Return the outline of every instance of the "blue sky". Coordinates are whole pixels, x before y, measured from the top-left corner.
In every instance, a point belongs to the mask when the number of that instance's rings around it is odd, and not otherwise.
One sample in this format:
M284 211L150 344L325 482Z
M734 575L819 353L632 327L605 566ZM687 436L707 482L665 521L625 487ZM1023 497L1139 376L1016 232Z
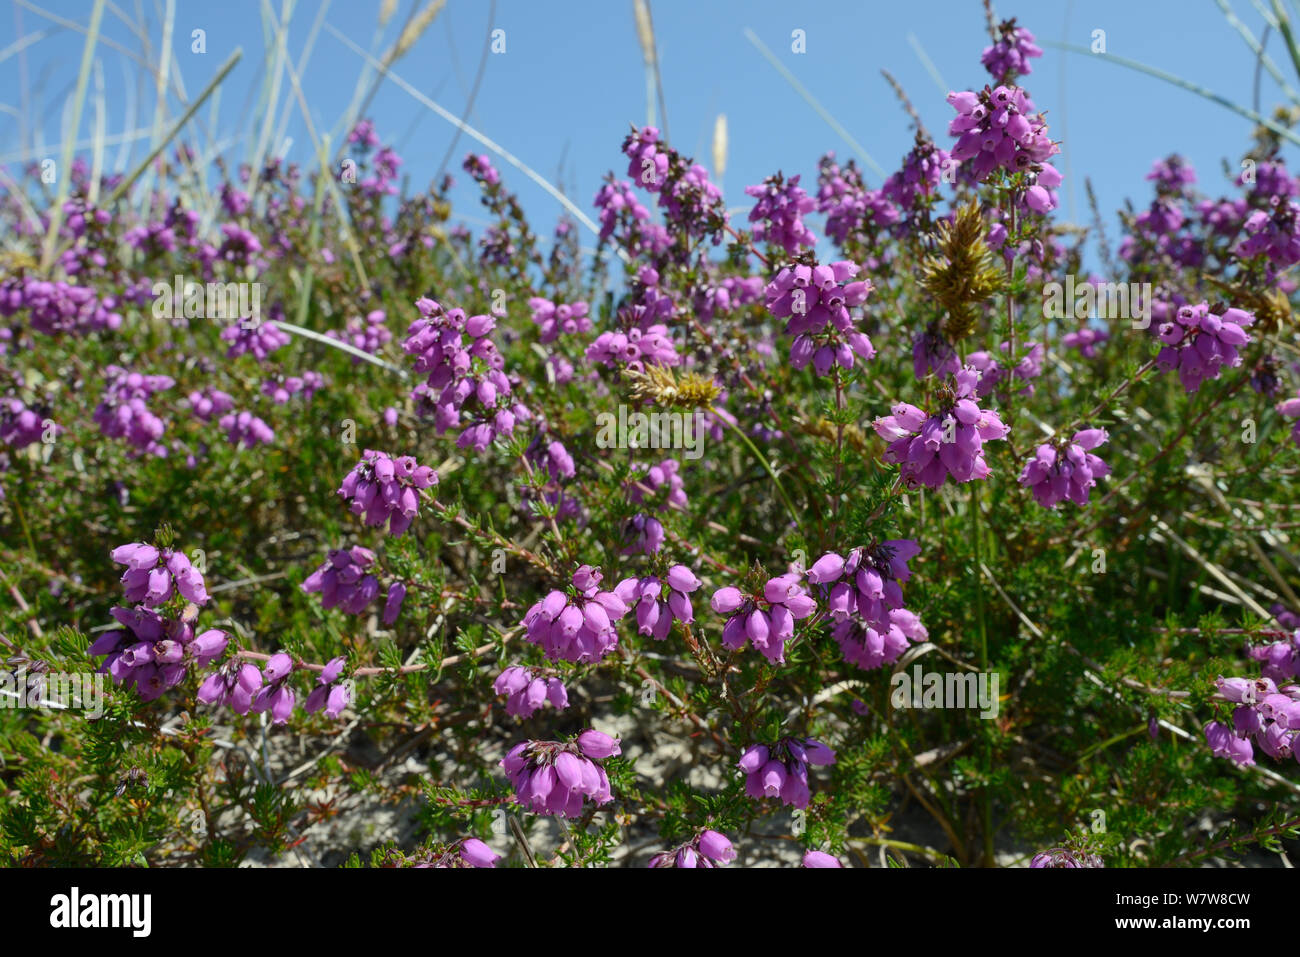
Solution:
M749 27L880 165L892 171L912 142L909 122L879 70L895 74L940 143L947 145L945 90L980 86L988 79L978 59L988 41L979 0L914 0L910 3L652 0L671 143L711 168L711 135L719 112L727 115L729 146L723 186L730 206L748 206L743 189L779 169L815 185L816 159L829 148L843 158L855 154L744 36ZM1023 81L1063 146L1061 212L1067 220L1089 221L1083 177L1091 177L1107 218L1128 197L1145 204L1151 193L1143 178L1154 159L1177 150L1193 161L1205 191L1226 192L1221 162L1236 160L1247 145L1252 123L1196 96L1093 55L1067 53L1046 45L1052 41L1090 46L1094 30L1105 30L1106 50L1185 77L1247 107L1254 101L1255 57L1212 0L1028 0L996 5L999 19L1012 16L1034 31L1046 52ZM630 0L498 0L494 17L488 0L452 0L393 72L456 115L463 115L490 29L505 30L505 53L489 53L469 122L564 190L586 211L605 171L626 172L618 146L629 122L646 122L646 85ZM75 86L84 37L38 12L86 24L91 0L11 0L0 22L0 160L57 155L65 104ZM233 159L244 159L256 134L251 122L267 49L261 2L177 0L173 53L189 96L196 96L236 45L245 55L222 88L216 126ZM413 187L423 187L435 174L455 133L453 127L392 83L383 84L369 111L383 140L395 143ZM302 77L305 97L318 129L334 129L349 105L364 59L323 28ZM100 43L108 131L149 128L154 86L121 51ZM323 21L377 56L395 37L413 0L403 0L384 31L377 33L378 3L333 0ZM498 159L508 186L519 193L539 232L546 233L561 209L554 199ZM291 16L287 50L297 62L321 5L301 0ZM142 11L153 45L160 43L163 0L118 0L117 7L133 19ZM310 139L295 106L289 130L291 159L311 163ZM113 13L107 12L102 36L135 52L141 43ZM148 138L108 149L109 168L143 157ZM1280 37L1273 31L1267 47L1287 81L1300 88ZM1241 21L1259 38L1265 25L1251 3L1231 0ZM1277 83L1264 71L1259 102L1266 115L1282 99ZM480 207L464 187L457 208L474 225ZM92 136L95 111L88 100L77 140ZM191 53L190 30L206 30L206 54ZM462 135L450 166L457 172L465 151L477 145ZM792 30L805 31L806 53L792 53ZM41 38L15 53L13 45L38 32ZM174 118L184 107L173 95L167 107ZM918 48L933 63L937 79L922 61Z

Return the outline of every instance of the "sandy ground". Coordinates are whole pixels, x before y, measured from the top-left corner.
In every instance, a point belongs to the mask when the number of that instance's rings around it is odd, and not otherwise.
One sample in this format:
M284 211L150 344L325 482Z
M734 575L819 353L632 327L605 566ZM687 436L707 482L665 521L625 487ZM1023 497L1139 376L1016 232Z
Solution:
M261 850L250 854L243 867L338 867L355 851L366 861L371 850L390 842L407 853L420 843L418 808L423 796L410 797L397 804L385 803L379 795L342 790L320 790L298 794L301 801L337 801L342 813L307 829L300 844L275 860ZM628 715L601 714L598 701L609 697L599 693L595 699L573 698L596 716L595 726L622 739L623 754L632 760L644 785L680 778L705 791L720 787L726 768L712 755L700 762L692 758L699 744L683 734L679 724L667 721L650 708ZM265 754L271 774L278 780L328 748L341 749L344 759L368 766L383 757L364 732L353 727L345 739L305 738L293 735L271 735ZM803 846L779 835L790 833L789 817L778 814L757 822L751 835L731 835L738 855L733 867L798 867ZM891 839L947 851L949 845L940 827L913 801L891 821ZM645 866L652 855L666 848L653 822L634 821L625 829L626 839L612 852L613 866ZM428 757L447 750L447 730L378 774L385 790L429 776ZM502 714L499 726L480 744L482 757L493 767L522 733L515 720ZM565 838L559 821L535 817L527 839L538 859L548 859ZM1204 867L1288 867L1281 856L1256 849L1240 860L1210 859ZM996 849L999 866L1025 866L1036 848L1005 842ZM495 851L521 859L515 838L500 820L489 842ZM886 867L885 850L876 846L845 862L851 866ZM1206 815L1197 827L1208 835L1220 822ZM908 866L930 866L920 855L908 854ZM436 783L466 785L468 781Z

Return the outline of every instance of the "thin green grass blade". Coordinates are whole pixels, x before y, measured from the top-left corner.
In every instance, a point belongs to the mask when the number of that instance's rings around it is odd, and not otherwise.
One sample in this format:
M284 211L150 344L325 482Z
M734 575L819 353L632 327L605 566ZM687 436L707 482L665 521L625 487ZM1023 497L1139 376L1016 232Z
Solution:
M809 105L854 151L863 162L869 166L875 174L883 178L888 174L835 117L829 113L757 36L752 29L746 27L743 32L746 37Z
M129 190L166 146L179 132L198 109L218 87L242 56L242 49L237 48L227 59L199 97L188 108L172 127L165 139L154 147L150 152L135 168L130 175L123 180L106 199L102 205L106 208L110 208ZM53 251L55 257L70 244L66 240Z
M64 148L64 143L47 144L40 142L38 148L17 150L0 155L0 163L29 162L37 158L47 156ZM104 135L104 145L122 145L147 140L150 135L150 129L143 127ZM95 141L93 136L78 140L73 143L73 151L93 148Z
M581 223L598 236L599 228L585 212L547 180L512 154L413 87L390 69L385 67L346 36L328 23L326 29L354 52L367 60L371 66L423 105L447 121L522 172L561 204Z
M11 57L57 31L53 28L47 28L42 30L34 31L18 39L0 51L0 64Z
M96 0L86 32L86 36L72 108L72 122L65 128L56 199L51 211L49 228L45 237L41 262L41 271L47 273L55 261L58 236L63 220L63 206L68 194L72 156L85 98L104 7L104 0Z
M105 86L102 60L96 59L94 65L95 91L94 103L95 113L91 172L88 189L88 203L92 206L97 204L104 161L106 126Z
M305 72L313 51L315 43L330 6L330 0L324 0L310 29L306 41L298 59L296 70L297 74L300 78ZM283 142L287 134L288 125L293 111L294 100L286 98L274 142Z
M1279 30L1284 40L1294 68L1300 77L1300 49L1297 48L1296 41L1290 18L1279 0L1273 0L1273 10Z
M1236 103L1193 82L1139 62L1111 53L1099 55L1084 47L1050 41L1042 41L1049 46L1114 63L1156 78L1185 90L1226 108L1249 120L1270 130L1292 143L1300 145L1300 137L1292 131L1248 108Z
M172 44L175 16L175 0L166 0L166 5L162 18L162 33L159 51L160 61L158 72L154 74L155 94L150 147L157 145L163 133L167 115L167 88L172 59ZM145 193L151 192L154 172L151 168L145 175L142 184Z
M347 353L357 358L383 368L394 373L402 378L407 378L408 374L406 370L358 348L339 339L335 339L291 323L281 320L275 320L275 325L286 332L315 341Z
M1243 40L1256 56L1257 60L1279 85L1287 97L1294 102L1300 101L1300 94L1286 81L1277 65L1267 53L1247 25L1236 16L1227 0L1215 0L1224 15L1225 19L1241 36Z
M261 128L251 166L251 174L248 190L250 201L254 200L261 182L261 174L268 151L272 148L272 140L286 65L289 61L287 46L287 36L294 8L293 0L283 0L280 18L277 22L269 0L263 0L264 10L275 36L275 45L273 55L273 65L268 75L270 83L267 99L263 105Z
M320 165L322 180L332 192L338 211L346 245L359 280L363 288L370 288L369 278L361 256L361 249L348 217L348 207L338 187L324 141L318 135L304 94L299 76L291 58L286 57L285 63L293 93L298 103L306 128L315 148L317 160ZM274 15L268 9L268 13L274 24ZM313 230L313 237L319 235Z
M952 88L948 86L937 68L922 46L915 34L908 32L907 41L922 64L937 86L941 94L945 96Z

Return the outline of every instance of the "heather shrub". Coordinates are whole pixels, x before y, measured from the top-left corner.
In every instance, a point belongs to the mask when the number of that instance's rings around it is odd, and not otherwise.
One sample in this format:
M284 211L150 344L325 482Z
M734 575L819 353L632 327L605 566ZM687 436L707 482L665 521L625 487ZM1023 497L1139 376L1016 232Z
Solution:
M529 221L498 158L475 145L455 174L478 183L486 227L466 229L427 157L399 156L387 131L356 115L336 157L307 169L268 154L256 165L207 164L180 139L131 176L96 175L81 156L55 184L35 164L4 179L0 359L0 855L15 865L734 866L1185 866L1278 846L1297 832L1300 604L1292 543L1300 421L1293 307L1300 184L1280 156L1295 115L1279 116L1228 159L1235 181L1161 157L1120 218L1079 229L1059 216L1055 134L1032 90L1035 37L1012 20L971 52L946 130L915 124L915 143L879 183L830 150L746 188L748 214L729 211L709 169L649 125L609 144L609 175L557 221Z

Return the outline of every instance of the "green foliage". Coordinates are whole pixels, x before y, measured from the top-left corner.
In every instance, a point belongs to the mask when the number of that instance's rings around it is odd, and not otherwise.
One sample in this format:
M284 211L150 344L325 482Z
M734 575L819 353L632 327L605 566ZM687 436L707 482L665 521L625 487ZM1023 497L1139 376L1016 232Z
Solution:
M343 867L440 865L456 860L458 841L484 840L512 867L637 865L718 830L757 861L819 850L869 866L979 866L1022 862L1054 846L1112 866L1188 865L1282 851L1300 835L1292 762L1239 767L1213 755L1204 741L1210 720L1232 721L1217 679L1259 673L1248 649L1284 638L1274 605L1293 604L1298 582L1285 534L1300 503L1296 447L1274 397L1247 387L1253 373L1272 368L1293 391L1290 311L1274 325L1255 327L1240 365L1188 395L1174 376L1153 370L1151 336L1118 320L1094 359L1061 346L1070 328L1043 314L1043 283L1083 271L1085 236L1020 210L1029 172L923 194L905 231L860 223L833 254L871 265L873 288L859 318L878 355L820 375L787 361L791 340L760 298L704 309L726 280L770 280L789 256L780 247L755 248L752 232L724 230L715 210L667 236L669 253L631 243L621 229L584 259L575 223L548 246L502 183L484 185L483 203L501 253L448 230L451 211L440 183L390 203L362 189L337 191L317 170L260 169L248 211L235 219L285 255L243 266L194 248L133 248L126 229L151 221L144 196L126 188L95 239L111 261L75 275L102 296L115 296L122 328L44 336L19 309L13 327L42 346L0 352L0 395L51 410L63 430L55 441L6 451L0 504L0 668L5 673L87 674L102 661L89 646L109 629L122 571L108 556L124 542L170 543L187 555L202 553L211 601L199 613L232 637L223 665L284 651L301 667L290 681L301 703L324 662L345 657L356 695L340 720L298 712L287 726L197 700L210 669L194 668L160 699L143 701L136 690L108 683L102 710L0 707L0 856L7 864L71 866L235 866L310 850L333 825L397 817L402 837L341 825ZM844 659L822 589L780 662L724 645L709 596L729 584L760 595L766 581L829 553L913 538L906 602L928 629L899 662L864 671ZM990 476L936 490L905 485L871 425L900 401L930 410L947 387L937 376L915 377L910 350L917 334L961 313L959 358L981 353L1015 369L1039 342L1051 350L1032 392L1003 384L981 399L1013 428L985 448ZM621 369L587 359L595 334L630 328L651 262L674 309L665 320L683 366L721 391L705 418L704 452L605 447L596 441L600 414L633 403ZM440 432L410 393L419 380L401 334L428 295L469 315L494 313L494 339L529 419L481 454ZM694 621L661 641L639 634L635 611L618 623L619 647L599 661L550 661L525 637L528 610L582 565L599 567L604 587L687 564L704 582L693 595ZM376 349L377 364L300 334L265 360L229 354L222 321L158 319L125 290L157 276L256 277L271 301L307 331L343 333L349 320L376 309L393 338ZM516 802L500 762L522 740L569 741L585 729L619 730L623 753L602 762L614 799L569 821L534 815ZM339 500L339 484L366 448L413 457L439 469L413 526L402 537L365 524ZM1203 237L1218 276L1182 266L1144 239L1114 278L1153 283L1163 301L1217 302L1226 284L1248 303L1279 293L1260 261L1238 261L1224 237ZM1046 510L1016 480L1038 441L1104 425L1110 474L1087 505ZM141 454L102 433L91 414L113 365L176 380L156 406L167 420L168 458ZM305 579L334 549L362 545L378 555L377 573L409 590L397 622L385 624L377 605L356 616L324 607ZM811 770L807 808L747 795L737 763L747 749L796 737L826 741L836 761ZM895 684L914 670L998 679L996 708L900 706ZM275 442L243 449L227 441L216 423L203 421L181 400L211 386L265 418ZM535 668L568 687L569 707L548 704L526 719L506 714L493 680L510 664ZM1003 222L1018 254L1005 279L937 224L964 206L967 234ZM589 302L595 329L542 344L529 298ZM182 162L164 157L157 184L188 211L208 209ZM318 391L277 404L265 395L269 378L318 372ZM42 237L12 232L5 274L26 280ZM668 484L633 494L648 467L677 458L686 505ZM636 548L634 520L653 518L665 533L654 555ZM574 458L574 475L552 476L543 460L552 439ZM70 199L92 203L83 176Z

